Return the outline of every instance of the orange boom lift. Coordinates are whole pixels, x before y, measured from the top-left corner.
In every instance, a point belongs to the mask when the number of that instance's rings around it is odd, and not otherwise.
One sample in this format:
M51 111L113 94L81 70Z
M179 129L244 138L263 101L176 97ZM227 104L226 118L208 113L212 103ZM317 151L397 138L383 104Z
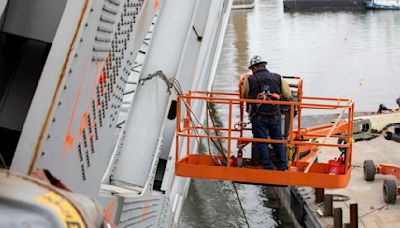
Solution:
M176 142L176 164L175 171L176 175L184 177L199 178L218 180L228 180L248 183L299 186L307 186L323 188L342 188L347 186L350 178L352 151L352 134L354 110L354 102L350 99L303 96L302 86L303 82L302 78L297 76L284 76L288 80L294 97L293 101L279 101L244 99L240 97L240 92L219 92L189 91L188 94L178 96L177 103ZM245 103L281 104L284 127L284 140L279 140L252 138L251 129L245 121ZM259 165L254 157L257 153L253 152L253 158L242 151L251 147L252 142L280 143L286 146L288 157L288 171L265 170ZM302 127L302 113L306 110L344 110L348 119L327 124L306 128ZM206 127L193 114L192 109L201 107L197 105L205 105L212 119L210 107L213 106L222 110L228 110L227 114L220 121L219 126L208 126L208 115ZM328 153L332 157L323 161L316 161L315 158L321 153ZM214 143L214 147L209 146L208 151L199 143L203 141ZM222 147L226 147L226 153L216 154L217 149L221 150ZM199 144L196 151L190 151L194 142ZM339 148L339 150L323 151L329 147ZM319 142L321 138L330 139ZM241 82L238 89L241 91ZM248 76L244 74L241 79ZM192 104L197 104L194 108Z

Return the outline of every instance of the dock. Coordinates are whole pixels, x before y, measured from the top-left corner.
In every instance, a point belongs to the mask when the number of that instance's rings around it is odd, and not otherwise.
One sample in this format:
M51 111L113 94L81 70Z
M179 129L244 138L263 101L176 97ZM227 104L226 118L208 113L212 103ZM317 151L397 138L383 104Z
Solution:
M304 10L325 9L365 9L364 5L363 0L284 0L283 2L285 11L298 10Z
M400 144L394 141L387 140L381 135L370 140L355 142L353 145L352 166L352 170L350 182L346 188L340 189L324 189L324 195L333 195L333 204L332 211L336 208L341 208L342 214L342 221L343 227L350 222L350 204L357 204L358 209L357 213L358 227L400 227L400 199L394 204L386 204L383 197L383 183L385 179L395 179L393 176L376 174L374 181L368 182L364 180L363 165L365 160L373 160L376 165L382 164L400 166ZM300 225L308 227L334 227L334 220L332 214L327 214L324 209L324 202L316 202L316 189L309 187L276 187L275 189L284 206L291 212L291 217ZM386 128L393 133L394 127L391 125L400 123L400 112L388 113L389 114L367 116L358 118L365 119L369 119L371 123L372 131L379 132ZM317 158L321 161L325 161L331 158L332 154L338 154L338 149L334 148L326 148L322 154Z
M364 160L374 160L375 164L385 164L400 165L400 145L393 141L388 141L381 136L370 141L359 142L354 144L353 164L352 175L349 185L343 189L325 189L325 194L331 194L348 197L350 199L342 202L338 201L333 201L333 208L342 208L344 223L350 223L350 204L354 203L358 203L358 222L361 227L400 227L400 203L393 204L387 204L384 202L382 189L384 179L393 177L386 175L381 175L377 174L374 181L370 182L365 182L363 175L363 164ZM333 225L333 218L329 216L322 217L318 216L324 227ZM321 209L321 205L316 204L312 196L307 202L312 209ZM305 188L299 191L303 194L314 195L314 189L310 188Z

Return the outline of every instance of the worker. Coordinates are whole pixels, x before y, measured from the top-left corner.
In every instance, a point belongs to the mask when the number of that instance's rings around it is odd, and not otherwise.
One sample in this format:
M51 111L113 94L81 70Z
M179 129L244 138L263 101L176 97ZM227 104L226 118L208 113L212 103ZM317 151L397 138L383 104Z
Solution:
M268 100L291 100L291 92L288 83L278 74L268 71L266 67L267 63L261 56L255 55L250 60L249 68L253 74L243 79L241 95L243 98L250 99L255 99L260 98L261 95ZM281 120L280 105L249 103L246 106L246 110L249 114L249 117L252 124L252 132L254 138L258 138L267 139L269 134L271 139L282 140ZM264 142L255 142L256 151L260 154L261 162L264 169L273 169L273 163L270 159L268 144ZM287 157L285 148L283 144L272 143L276 158L276 166L278 170L287 170Z

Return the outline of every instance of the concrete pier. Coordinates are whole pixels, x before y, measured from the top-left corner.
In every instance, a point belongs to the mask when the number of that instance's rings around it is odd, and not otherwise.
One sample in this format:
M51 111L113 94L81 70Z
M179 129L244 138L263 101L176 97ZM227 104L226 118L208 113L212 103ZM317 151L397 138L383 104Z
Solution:
M348 186L343 189L326 189L325 193L348 197L348 201L334 201L333 208L342 208L343 214L343 219L344 223L350 223L350 203L358 203L358 217L359 227L400 227L400 220L399 216L400 210L400 202L390 205L385 203L383 197L383 182L385 178L390 179L394 177L387 175L382 175L376 174L374 182L366 182L363 177L363 164L364 160L374 160L375 165L382 164L387 164L400 165L400 144L395 142L386 140L381 136L370 141L358 142L354 144L352 177ZM319 219L324 227L333 226L333 217L320 217L316 215ZM307 203L311 209L317 210L320 206L310 199ZM315 190L311 188L302 188L304 193L311 193Z
M350 182L346 188L340 189L325 189L325 194L333 194L333 209L341 207L343 223L350 223L351 218L350 213L351 205L357 202L358 206L357 215L358 227L400 227L400 202L398 199L396 204L388 204L384 202L383 195L383 183L384 179L394 179L394 176L376 174L374 181L368 182L364 180L363 173L363 166L364 160L373 160L375 165L384 164L388 164L400 166L400 144L391 140L385 140L383 135L368 141L355 142L353 145L352 166L352 172ZM299 224L308 227L314 227L318 228L327 227L334 227L334 217L324 215L324 203L318 203L315 199L315 189L310 187L294 187L280 188L276 187L275 189L284 206L291 212L291 217ZM364 119L369 119L371 122L371 127L373 131L382 131L387 126L400 122L400 112L366 116L357 118ZM339 154L337 148L325 148L322 154L318 157L319 161L326 161L332 158L332 155ZM394 126L387 128L394 133ZM331 139L332 143L335 143L335 139Z
M284 11L299 10L323 9L364 9L365 7L363 3L363 0L285 0L283 1L284 5Z
M393 176L376 174L374 182L366 182L363 177L363 162L370 159L374 160L375 165L382 164L390 164L400 166L400 144L396 142L386 140L381 136L370 141L356 142L353 147L353 162L352 176L349 184L346 188L340 189L325 189L325 194L333 194L333 209L337 208L341 208L342 212L343 223L350 223L350 205L354 203L358 203L358 227L378 228L379 227L400 227L400 202L398 199L396 204L387 204L384 202L382 189L384 179L393 179ZM289 187L283 188L275 187L274 189L281 201L283 206L290 212L289 215L294 220L296 225L318 228L327 227L334 227L334 217L324 215L324 203L316 203L315 198L315 189L308 187ZM324 161L330 153L335 153L335 151L327 151L318 158Z

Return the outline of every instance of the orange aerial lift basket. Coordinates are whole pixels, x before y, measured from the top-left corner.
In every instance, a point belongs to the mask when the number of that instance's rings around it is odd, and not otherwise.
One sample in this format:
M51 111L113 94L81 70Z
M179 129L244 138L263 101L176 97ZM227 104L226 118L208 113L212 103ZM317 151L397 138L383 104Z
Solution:
M176 144L176 163L175 172L177 176L218 180L228 180L247 183L314 187L325 188L342 188L347 186L350 178L352 151L352 134L354 110L354 105L351 99L303 96L302 88L303 82L302 77L292 76L284 77L289 83L294 99L290 101L257 100L241 98L240 93L192 91L187 94L178 96L177 101ZM281 108L284 140L252 138L250 123L246 123L248 118L245 111L246 103L280 104ZM284 171L263 169L256 158L257 153L252 146L255 142L277 143L285 145L288 158L288 170ZM306 112L310 114L314 110L331 110L331 112L344 111L347 119L335 123L329 122L325 124L306 128L302 127L302 113ZM194 110L207 106L206 118L201 119L194 115ZM219 117L216 121L212 118L214 110L218 110ZM271 158L274 152L270 149ZM328 139L321 142L321 138ZM241 91L241 82L238 89ZM243 75L241 79L249 75Z

